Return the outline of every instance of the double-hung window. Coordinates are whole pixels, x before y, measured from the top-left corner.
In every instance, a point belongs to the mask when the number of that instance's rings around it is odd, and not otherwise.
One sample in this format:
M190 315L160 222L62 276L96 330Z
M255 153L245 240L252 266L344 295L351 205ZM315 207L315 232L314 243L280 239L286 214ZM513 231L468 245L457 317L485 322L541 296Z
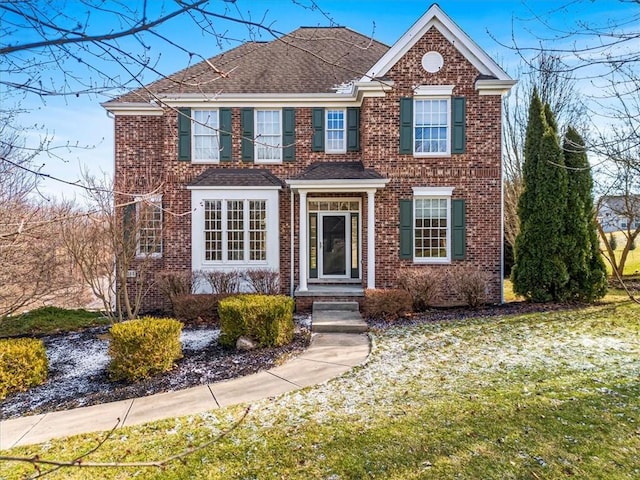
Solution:
M347 151L346 144L346 111L343 109L326 109L325 150L328 153L344 153Z
M192 110L192 161L195 163L215 163L219 162L220 156L219 131L219 119L218 110Z
M142 196L136 198L136 209L137 239L136 252L137 256L160 256L162 253L162 238L163 216L161 196Z
M256 110L255 121L255 159L256 163L264 162L263 163L282 162L282 114L281 110Z
M453 187L413 187L413 196L409 199L400 199L399 224L399 255L401 259L410 260L416 263L448 263L454 260L464 260L466 255L466 200L461 198L452 199Z
M267 253L267 200L204 200L204 260L208 262L231 263L260 263L266 261Z
M450 99L446 98L419 98L414 100L414 154L419 155L445 155L450 153Z

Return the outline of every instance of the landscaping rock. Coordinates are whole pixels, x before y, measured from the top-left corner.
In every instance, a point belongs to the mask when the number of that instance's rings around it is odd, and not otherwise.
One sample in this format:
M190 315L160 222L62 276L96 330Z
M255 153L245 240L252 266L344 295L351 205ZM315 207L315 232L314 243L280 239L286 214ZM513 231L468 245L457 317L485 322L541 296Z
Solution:
M249 351L253 350L257 348L257 343L253 340L251 338L244 336L240 336L242 337L239 337L236 343L236 348L240 351Z

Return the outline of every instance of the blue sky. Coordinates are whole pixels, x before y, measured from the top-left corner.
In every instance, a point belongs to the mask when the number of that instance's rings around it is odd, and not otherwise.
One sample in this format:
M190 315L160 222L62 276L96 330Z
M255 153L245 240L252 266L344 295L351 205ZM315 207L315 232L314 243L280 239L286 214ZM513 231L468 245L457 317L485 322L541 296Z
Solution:
M495 40L512 45L512 35L520 45L536 45L536 36L553 36L551 32L543 26L541 22L548 22L554 27L562 29L572 28L577 21L602 22L610 18L624 18L625 13L639 6L614 0L559 0L555 1L533 0L439 0L438 4L475 42L512 74L516 71L518 59L514 52L499 45ZM43 172L70 181L78 181L80 169L86 168L95 174L112 172L113 156L113 122L99 104L110 98L104 96L52 97L44 101L35 97L26 97L21 106L32 110L20 118L22 126L44 125L47 133L52 136L54 145L89 145L89 149L58 149L57 154L62 158L49 158L43 155L38 160ZM416 0L391 1L387 0L318 0L316 2L333 21L392 45L431 5L432 1ZM236 5L218 2L230 9L230 14L258 21L263 20L277 31L288 32L300 26L328 25L328 19L319 12L304 8L288 0L237 0ZM206 58L215 55L238 44L225 41L219 44L182 20L176 20L162 27L162 32ZM188 59L185 54L150 41L152 56L159 55L159 69L168 74L186 67ZM80 189L48 180L42 184L42 192L49 197L64 196L68 198L81 193ZM216 27L217 31L235 39L245 39L249 36L246 27L221 22ZM82 6L72 0L66 3L68 14L82 16ZM103 28L103 19L94 15L92 25ZM126 44L133 54L140 47L131 41ZM43 132L32 131L30 141L35 141ZM142 78L146 84L156 79L152 74ZM48 75L55 80L60 74L52 70ZM311 5L310 0L297 0L298 4ZM263 32L261 40L269 40L273 38ZM114 70L114 75L122 75L121 71ZM76 73L86 75L83 70L78 69Z

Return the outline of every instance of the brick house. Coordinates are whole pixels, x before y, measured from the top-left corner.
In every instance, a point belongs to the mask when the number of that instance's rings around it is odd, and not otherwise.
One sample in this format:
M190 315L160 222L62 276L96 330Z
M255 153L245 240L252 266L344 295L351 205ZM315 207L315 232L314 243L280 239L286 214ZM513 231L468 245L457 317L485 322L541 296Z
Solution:
M102 105L115 117L115 190L146 197L156 208L141 227L140 253L153 256L153 269L173 271L271 269L280 273L282 292L295 296L298 308L307 308L313 298L361 296L365 288L393 287L404 266L443 270L459 264L478 268L490 275L489 301L502 301L502 225L501 98L516 83L435 4L391 47L343 27L301 28L272 42L249 42ZM145 298L144 309L159 308L164 300L153 289Z

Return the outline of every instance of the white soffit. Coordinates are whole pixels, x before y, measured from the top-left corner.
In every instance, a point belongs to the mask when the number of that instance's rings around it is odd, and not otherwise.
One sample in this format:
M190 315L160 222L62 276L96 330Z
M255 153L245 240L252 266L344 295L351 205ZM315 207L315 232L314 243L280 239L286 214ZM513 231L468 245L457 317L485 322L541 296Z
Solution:
M480 74L493 76L500 80L511 80L508 74L490 57L459 27L449 18L437 4L433 4L425 13L380 59L362 78L360 82L369 81L375 78L384 76L417 42L431 27L435 28L466 58L477 68Z

